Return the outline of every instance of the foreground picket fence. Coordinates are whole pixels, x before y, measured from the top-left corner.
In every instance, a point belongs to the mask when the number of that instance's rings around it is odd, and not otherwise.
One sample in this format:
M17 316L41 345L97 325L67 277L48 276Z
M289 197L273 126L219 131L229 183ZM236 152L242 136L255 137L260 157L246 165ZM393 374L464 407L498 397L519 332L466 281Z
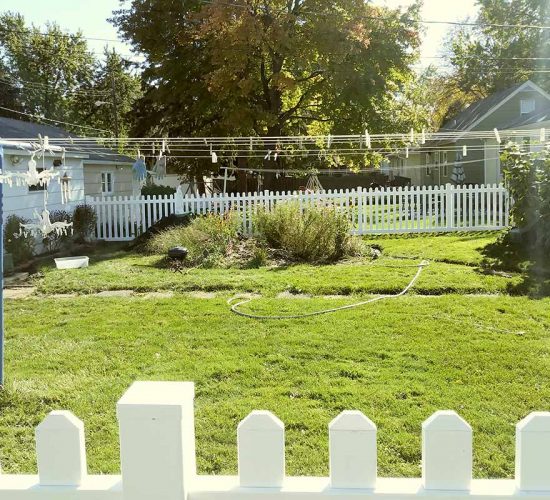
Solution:
M253 411L237 426L238 476L202 476L196 474L194 418L194 384L189 382L135 382L116 405L120 432L121 476L87 475L84 424L68 411L52 411L36 429L36 448L39 475L0 475L0 500L23 500L253 500L381 499L410 500L423 497L460 500L524 498L550 499L550 412L534 412L517 424L515 480L472 480L472 428L454 411L438 411L422 424L422 477L414 479L378 478L377 473L377 430L375 424L359 411L344 411L328 425L330 474L329 478L289 477L285 476L285 435L283 422L268 411Z
M346 214L351 223L353 234L364 234L488 230L500 229L509 226L510 197L504 185L474 186L455 186L448 184L444 186L434 186L398 188L342 190L311 193L301 192L273 192L204 196L196 195L182 196L180 192L170 196L124 197L113 197L87 198L87 203L95 208L97 215L96 237L100 239L116 241L131 240L162 218L173 213L205 214L210 213L222 214L230 210L236 211L241 217L244 232L252 234L254 214L261 208L269 208L280 202L295 202L303 208L315 205L330 206Z

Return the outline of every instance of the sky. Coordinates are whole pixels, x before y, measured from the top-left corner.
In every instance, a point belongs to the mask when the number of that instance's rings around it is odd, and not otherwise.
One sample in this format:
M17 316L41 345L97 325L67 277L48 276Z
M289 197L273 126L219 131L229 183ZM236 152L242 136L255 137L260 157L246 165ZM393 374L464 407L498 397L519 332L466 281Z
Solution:
M116 30L107 20L115 9L119 8L120 0L0 0L0 10L11 10L21 13L28 21L42 26L47 20L54 20L64 29L71 31L80 28L86 37L109 39L118 39ZM424 0L421 16L427 20L459 21L469 17L474 18L477 11L474 0ZM443 39L451 26L436 24L427 24L421 49L421 65L426 66L439 60L431 58L441 55ZM124 43L100 40L89 40L90 48L100 54L105 46L114 47L120 52L126 55L130 54L130 50ZM385 5L394 8L401 6L406 7L412 4L414 0L372 0L374 4Z

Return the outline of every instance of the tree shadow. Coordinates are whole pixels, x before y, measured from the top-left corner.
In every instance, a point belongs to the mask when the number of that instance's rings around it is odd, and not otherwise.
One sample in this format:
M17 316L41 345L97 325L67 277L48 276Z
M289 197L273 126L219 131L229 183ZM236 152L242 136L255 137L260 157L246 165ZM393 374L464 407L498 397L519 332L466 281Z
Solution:
M481 251L484 258L481 263L482 272L489 274L494 274L510 272L521 274L521 281L509 284L506 291L512 295L525 295L534 298L542 298L550 296L550 256L537 241L533 233L518 233L508 232L500 236L496 241L485 246Z

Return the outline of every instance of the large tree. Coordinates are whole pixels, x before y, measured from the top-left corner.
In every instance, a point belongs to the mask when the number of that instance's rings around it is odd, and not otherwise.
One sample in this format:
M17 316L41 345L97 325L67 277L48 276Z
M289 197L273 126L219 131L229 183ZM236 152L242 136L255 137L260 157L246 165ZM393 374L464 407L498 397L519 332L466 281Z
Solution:
M119 130L123 136L129 128L134 115L130 113L133 103L139 94L140 78L131 73L127 63L118 54L106 53L104 61L99 61L88 48L86 41L81 33L67 34L56 24L47 24L44 30L34 26L28 26L21 15L7 12L0 15L0 106L28 115L21 115L0 109L0 114L37 121L43 116L46 123L67 122L76 126L58 123L63 127L81 135L110 135L114 133L114 115L119 119ZM85 128L91 126L99 130Z
M450 61L453 67L453 78L458 89L469 94L472 99L482 97L530 78L550 90L550 29L537 29L536 26L547 26L550 15L550 3L546 0L478 0L479 12L474 26L464 26L457 30L450 39Z
M128 8L116 12L114 21L123 37L145 56L143 71L145 93L139 107L139 131L187 135L275 135L305 133L312 130L336 133L361 132L366 127L377 132L394 130L395 114L389 113L392 97L399 96L414 77L410 64L415 60L419 37L415 19L418 13L418 5L404 12L374 6L361 0L189 0L133 0Z

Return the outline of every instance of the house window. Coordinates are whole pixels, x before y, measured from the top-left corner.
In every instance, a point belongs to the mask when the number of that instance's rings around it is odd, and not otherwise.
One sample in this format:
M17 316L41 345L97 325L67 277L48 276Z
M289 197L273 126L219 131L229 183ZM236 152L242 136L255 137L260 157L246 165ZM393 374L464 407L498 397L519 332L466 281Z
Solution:
M101 190L102 194L112 194L113 192L113 176L112 172L102 172L101 175Z
M535 99L521 99L520 104L520 112L522 115L527 114L529 114L535 111Z
M46 184L40 185L42 184L37 184L28 187L28 192L38 192L45 191L47 187ZM40 173L44 171L44 169L42 168L36 168L37 172Z
M432 153L426 153L425 158L426 171L426 175L431 176L432 174Z

